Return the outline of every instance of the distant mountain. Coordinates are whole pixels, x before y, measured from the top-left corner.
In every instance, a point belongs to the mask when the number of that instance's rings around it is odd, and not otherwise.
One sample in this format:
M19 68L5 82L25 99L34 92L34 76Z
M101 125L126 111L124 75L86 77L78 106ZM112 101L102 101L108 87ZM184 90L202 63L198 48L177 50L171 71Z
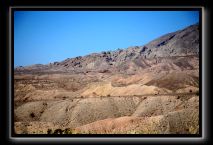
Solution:
M188 27L182 30L181 30L167 34L156 39L145 45L141 46L130 47L126 49L118 49L114 51L105 51L101 53L93 53L85 56L81 56L73 58L67 58L66 60L59 62L54 62L46 65L38 64L33 65L24 67L19 67L15 68L15 73L39 73L45 72L43 73L49 72L47 73L56 72L80 72L87 73L91 71L96 71L104 73L107 72L112 72L116 71L120 72L125 71L134 71L145 68L149 67L154 63L160 62L162 58L169 59L174 57L185 56L199 56L199 25L195 24Z

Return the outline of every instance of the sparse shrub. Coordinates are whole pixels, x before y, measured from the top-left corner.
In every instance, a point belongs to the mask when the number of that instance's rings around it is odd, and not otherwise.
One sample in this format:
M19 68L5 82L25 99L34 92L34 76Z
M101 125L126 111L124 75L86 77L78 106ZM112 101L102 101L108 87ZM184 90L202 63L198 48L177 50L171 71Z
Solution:
M54 132L54 134L62 134L63 132L64 131L60 129L56 129Z
M100 70L99 73L107 73L111 71L108 70Z
M47 132L47 134L52 134L52 129L48 129Z
M108 94L107 97L110 97L110 94Z
M57 129L53 131L52 129L48 129L47 132L47 134L77 134L79 133L74 131L71 129L67 128L63 130L61 129Z
M192 90L190 88L189 92L192 93Z
M67 127L64 131L65 134L72 134L72 131L68 128Z
M35 116L36 115L32 112L31 114L30 112L30 117L34 118Z
M45 102L43 102L43 105L46 106L48 104Z

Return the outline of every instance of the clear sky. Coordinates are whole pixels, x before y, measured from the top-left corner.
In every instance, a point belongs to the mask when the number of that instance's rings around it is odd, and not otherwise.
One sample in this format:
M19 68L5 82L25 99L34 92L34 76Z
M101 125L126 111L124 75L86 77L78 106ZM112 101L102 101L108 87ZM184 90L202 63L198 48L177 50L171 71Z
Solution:
M192 24L199 22L199 15L198 11L15 11L14 16L14 66L23 66L35 64L46 64L57 61L61 61L67 58L86 55L90 53L112 50L116 50L118 48L126 48L132 46L141 46L158 37L165 34L182 29Z

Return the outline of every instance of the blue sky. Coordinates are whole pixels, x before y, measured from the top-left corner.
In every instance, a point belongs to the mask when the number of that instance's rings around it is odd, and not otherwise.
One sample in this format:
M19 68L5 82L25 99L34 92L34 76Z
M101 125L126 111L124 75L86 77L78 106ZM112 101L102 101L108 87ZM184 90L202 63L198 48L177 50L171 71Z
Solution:
M61 61L67 58L86 55L90 53L105 51L110 50L115 50L119 48L126 48L132 46L141 46L158 37L165 34L182 29L192 24L199 22L199 11L15 11L14 16L14 66L23 66L35 64L47 64L51 62Z

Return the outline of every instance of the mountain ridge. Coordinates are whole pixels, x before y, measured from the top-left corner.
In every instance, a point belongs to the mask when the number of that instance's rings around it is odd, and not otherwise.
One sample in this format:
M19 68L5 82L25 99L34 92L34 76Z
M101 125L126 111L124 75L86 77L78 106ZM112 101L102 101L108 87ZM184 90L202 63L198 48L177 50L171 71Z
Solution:
M84 72L97 70L98 71L103 72L107 70L116 71L122 71L126 70L128 65L135 67L136 70L139 69L134 66L140 67L145 66L149 66L148 61L151 59L165 58L181 56L198 56L199 52L199 27L198 23L184 28L184 29L169 33L155 39L144 45L140 46L129 47L125 49L119 49L112 51L103 51L100 53L92 53L84 56L80 56L72 58L68 58L64 60L59 62L55 62L43 65L44 64L38 64L22 67L15 67L15 73L20 73L41 72L58 72L56 71L63 72Z

